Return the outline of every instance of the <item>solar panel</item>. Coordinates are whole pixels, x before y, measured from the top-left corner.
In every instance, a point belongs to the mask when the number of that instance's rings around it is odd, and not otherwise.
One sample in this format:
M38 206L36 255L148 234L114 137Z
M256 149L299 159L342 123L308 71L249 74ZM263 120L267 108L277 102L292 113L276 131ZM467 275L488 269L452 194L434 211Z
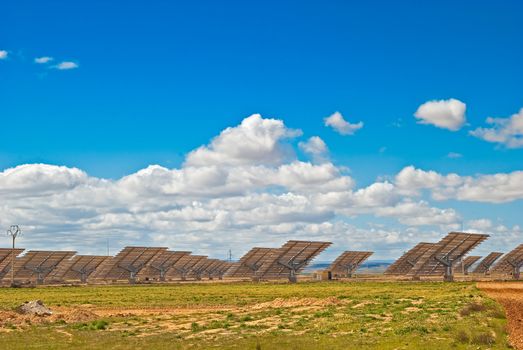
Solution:
M212 278L216 277L221 280L223 277L231 267L234 264L228 261L218 260L220 261L208 270L209 275L209 279L214 279Z
M481 259L481 256L468 256L463 259L461 259L455 264L454 269L455 271L460 272L466 275L468 275L468 271L471 266Z
M108 256L86 255L76 255L71 258L63 260L52 273L49 278L54 280L61 281L79 280L83 283L86 283L89 276L100 266L107 260L113 258Z
M520 275L521 267L523 267L523 243L513 250L505 255L494 267L492 270L493 273L512 274L513 279L520 280Z
M182 280L186 280L193 267L201 261L203 260L207 260L207 256L195 255L184 255L175 263L169 271L167 271L166 277L170 279L178 278Z
M445 281L453 281L453 265L471 250L489 237L489 235L483 234L477 234L458 232L451 232L439 242L435 244L422 255L407 275L417 277L425 275L443 275Z
M210 271L212 271L214 265L215 265L220 262L219 261L218 259L202 259L196 263L191 269L187 277L191 277L197 279L195 280L200 280L205 276L209 277L210 279Z
M263 279L275 279L288 278L291 283L297 282L297 274L319 254L333 243L327 242L303 241L291 240L284 244L282 247L272 251L267 259L259 270L259 276Z
M413 267L419 259L426 251L432 247L434 243L421 242L411 249L404 254L392 264L387 268L384 274L393 275L404 275L408 273Z
M477 273L488 274L490 271L491 266L493 265L495 261L503 255L503 253L499 252L492 252L484 258L477 266L474 270L473 273Z
M37 284L43 284L46 277L57 267L60 262L73 256L77 252L71 251L29 251L24 255L15 259L14 270L14 280L31 281L35 280Z
M345 251L339 256L335 260L330 266L329 269L335 277L342 277L340 276L352 277L352 275L362 263L370 257L374 252L362 251Z
M166 274L173 266L179 260L184 256L191 254L191 252L187 251L163 251L150 261L137 275L140 279L157 279L160 281L165 281Z
M158 255L167 250L167 247L133 247L127 246L114 257L105 261L92 277L93 279L110 280L116 281L119 280L128 279L130 283L135 283L138 272L148 263Z
M248 278L257 279L258 275L258 271L262 266L269 258L273 251L277 250L277 248L272 248L254 247L241 258L238 263L234 264L231 268L226 274L225 277L242 278Z
M11 248L0 248L0 281L11 269L11 265L13 253L13 249ZM25 250L20 248L15 248L14 250L14 254L15 258Z

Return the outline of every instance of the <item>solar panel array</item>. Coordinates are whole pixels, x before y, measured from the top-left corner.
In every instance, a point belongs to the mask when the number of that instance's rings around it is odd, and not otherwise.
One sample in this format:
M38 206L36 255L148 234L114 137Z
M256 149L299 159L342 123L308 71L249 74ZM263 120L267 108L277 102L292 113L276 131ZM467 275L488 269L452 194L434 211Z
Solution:
M11 271L11 264L13 253L13 249L9 248L0 248L0 280ZM14 250L14 254L15 258L24 251L24 249L20 249L18 248Z
M450 281L453 279L453 271L452 267L454 263L489 237L487 234L476 234L460 232L451 232L439 242L435 244L422 255L411 270L406 274L412 276L441 275L445 276L445 280Z
M514 279L520 279L520 272L523 265L523 243L513 250L506 254L493 268L491 272L494 273L507 274L511 274Z
M258 272L264 263L268 260L270 255L278 249L276 248L272 248L254 247L241 257L238 263L233 266L226 274L227 277L240 278L249 278L256 279L259 277Z
M111 280L115 281L127 279L131 283L135 283L138 272L148 263L158 255L159 255L168 249L164 247L133 247L127 246L114 257L105 261L95 273L92 277L94 279Z
M491 267L497 259L498 259L504 254L500 252L492 252L484 258L476 267L473 271L473 273L481 274L485 274L489 273Z
M481 256L468 256L456 263L454 268L456 272L463 273L467 276L469 268L475 264L475 263L481 259Z
M85 284L88 278L98 267L111 258L108 256L86 255L76 255L69 259L64 259L57 267L49 277L51 279L57 281L73 281L78 280Z
M44 280L63 260L68 259L77 253L73 251L29 251L24 255L16 259L15 258L14 271L14 276L15 280L34 281L38 284L42 284Z
M290 282L296 282L297 274L319 254L332 244L329 242L305 241L290 240L281 247L271 252L267 257L259 271L259 277L263 279L277 279L288 278Z
M415 265L419 258L423 256L434 244L434 243L421 242L411 249L404 254L392 264L388 267L384 274L393 275L404 275L408 273Z
M279 248L254 247L238 261L234 263L217 259L210 259L202 255L193 255L187 251L171 251L164 247L125 247L115 256L77 255L72 251L29 251L25 254L16 258L14 270L15 280L40 283L46 282L93 281L111 281L128 280L133 284L136 280L145 281L185 280L189 278L199 280L204 278L211 279L224 277L262 279L267 280L288 278L290 282L296 282L297 276L313 259L330 246L331 242L290 240ZM384 271L388 275L404 275L413 277L426 276L444 276L446 280L452 280L454 271L468 273L468 269L480 260L479 256L464 256L489 237L488 235L459 232L452 232L436 243L421 242L404 254ZM369 251L345 251L333 261L328 270L336 277L351 276L358 267L374 253ZM523 266L523 244L506 255L492 268L492 272L512 275L519 280L520 270ZM0 248L0 280L7 281L12 253L11 248ZM501 257L503 253L493 252L476 265L473 273L487 273L496 260ZM15 255L22 253L24 249L15 249Z
M346 251L336 258L336 260L330 265L329 269L334 277L352 277L352 275L362 263L370 257L374 253L367 251Z

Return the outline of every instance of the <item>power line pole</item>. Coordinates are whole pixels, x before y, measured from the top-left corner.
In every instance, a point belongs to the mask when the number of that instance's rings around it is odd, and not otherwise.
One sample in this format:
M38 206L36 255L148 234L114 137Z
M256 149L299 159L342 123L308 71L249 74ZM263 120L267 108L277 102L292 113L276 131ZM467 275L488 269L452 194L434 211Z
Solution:
M231 262L232 262L232 253L231 249L229 249L228 254L228 261Z
M7 235L12 237L11 268L11 285L13 288L14 284L14 272L15 252L15 238L21 235L21 230L18 225L11 225L9 229L7 231Z

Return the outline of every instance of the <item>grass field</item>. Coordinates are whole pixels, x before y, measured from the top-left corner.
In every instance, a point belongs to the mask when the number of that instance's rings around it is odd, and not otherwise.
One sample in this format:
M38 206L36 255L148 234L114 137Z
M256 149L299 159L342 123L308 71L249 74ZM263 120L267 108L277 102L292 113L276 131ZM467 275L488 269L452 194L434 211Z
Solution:
M0 344L2 349L69 349L74 348L103 349L205 349L209 348L230 349L485 349L507 349L506 319L501 307L470 283L382 283L374 282L352 283L333 282L311 283L294 284L236 283L73 287L47 287L28 289L0 289ZM12 309L24 301L40 299L56 313L46 318L23 316L15 313Z

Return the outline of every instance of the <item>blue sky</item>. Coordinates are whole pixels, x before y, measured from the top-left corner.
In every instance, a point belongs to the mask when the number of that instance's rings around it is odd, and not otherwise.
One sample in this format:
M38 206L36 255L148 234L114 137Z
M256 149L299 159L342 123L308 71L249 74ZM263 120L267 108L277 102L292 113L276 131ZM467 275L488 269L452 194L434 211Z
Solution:
M469 133L480 127L487 127L486 117L510 118L523 107L521 90L523 53L521 17L523 5L520 1L354 2L345 1L311 2L170 2L91 1L82 3L61 1L10 1L1 5L4 15L0 25L0 48L7 56L0 60L0 112L3 134L0 140L0 170L27 164L40 163L80 168L92 177L116 181L152 164L179 169L189 152L205 144L227 127L234 127L254 113L284 121L286 128L302 129L302 135L290 141L301 161L310 161L297 144L317 135L328 145L329 161L341 168L350 167L349 175L359 189L393 177L407 166L443 174L456 173L462 176L506 174L523 169L523 149L486 141ZM460 212L462 222L483 218L509 226L520 225L521 198L498 203L450 198L432 203L431 194L423 193L419 199ZM466 104L465 123L456 131L419 123L413 114L425 102L454 98ZM364 126L352 135L341 135L325 125L323 120L338 110L349 123L364 122ZM335 217L356 225L366 225L375 213L358 216L336 213ZM74 62L76 69L56 69L59 62ZM405 231L407 227L381 218L377 220ZM54 60L40 65L33 59L48 56ZM50 232L52 225L41 229L41 233ZM449 153L460 154L460 158L448 158Z

